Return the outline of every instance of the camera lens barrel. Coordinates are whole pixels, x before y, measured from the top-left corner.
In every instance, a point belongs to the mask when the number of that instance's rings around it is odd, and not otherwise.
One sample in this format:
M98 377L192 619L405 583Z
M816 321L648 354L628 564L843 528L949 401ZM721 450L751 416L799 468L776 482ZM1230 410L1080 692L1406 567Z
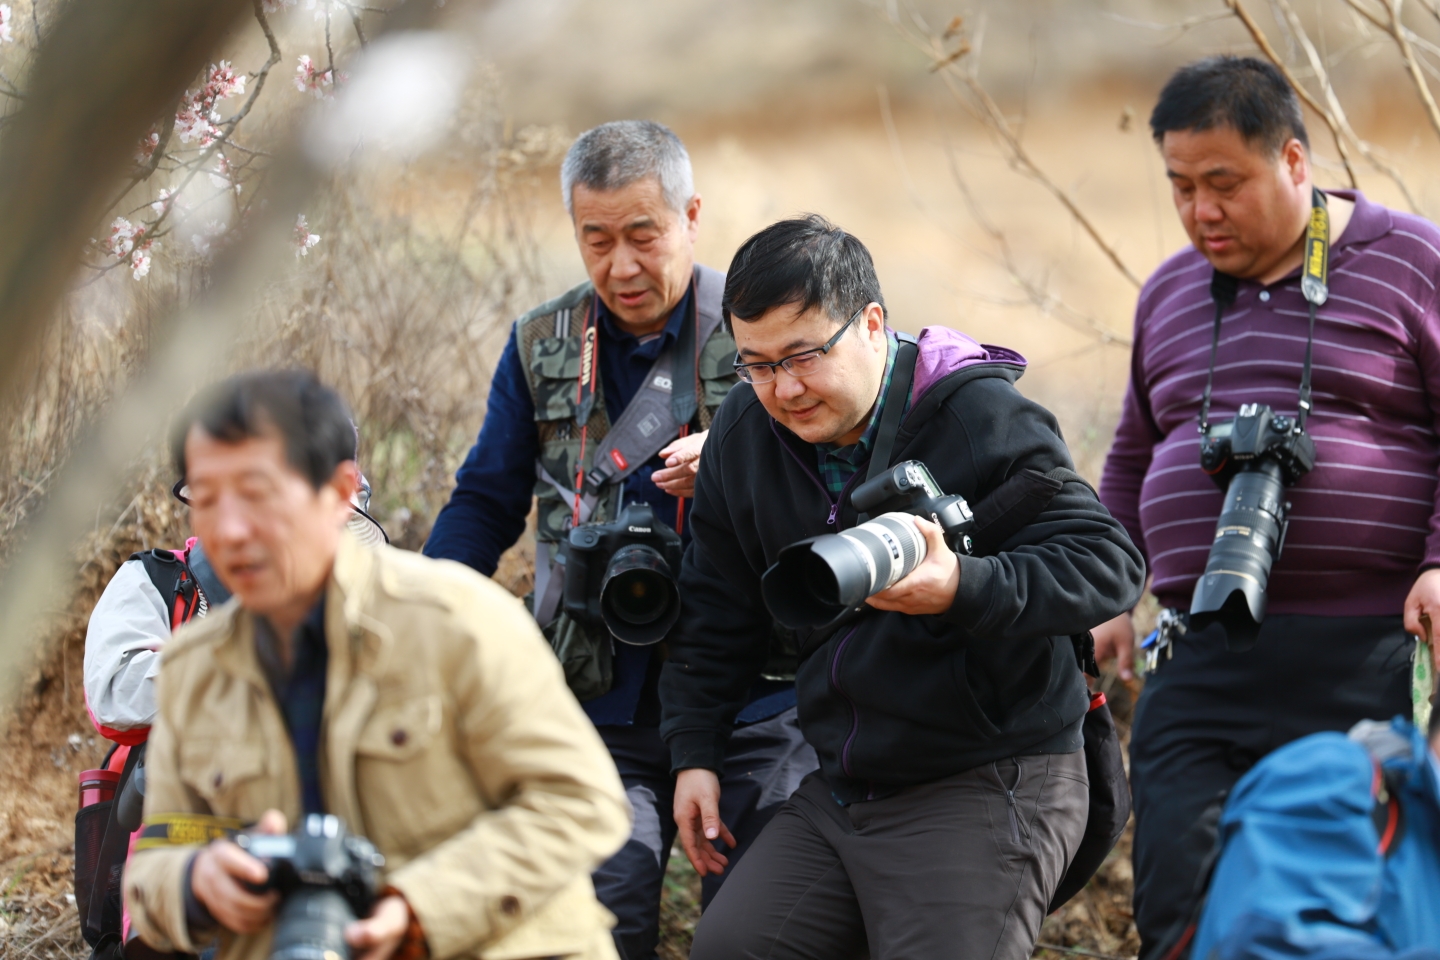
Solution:
M785 626L793 628L814 627L829 623L850 607L883 590L909 574L926 556L928 546L912 515L893 511L838 534L821 536L786 547L762 580L762 591L772 614Z
M1216 621L1224 624L1231 649L1245 649L1253 643L1266 611L1266 592L1269 574L1282 546L1287 510L1281 466L1269 457L1252 461L1231 479L1204 571L1196 587L1190 612L1192 628L1201 629Z
M343 894L335 888L302 886L294 890L282 901L276 918L271 949L271 960L350 960L351 952L344 938L345 927L357 917Z
M616 551L610 560L601 584L600 601L603 620L616 639L628 644L640 646L653 644L663 639L678 618L680 610L679 594L674 575L664 557L652 547L645 544L630 544Z

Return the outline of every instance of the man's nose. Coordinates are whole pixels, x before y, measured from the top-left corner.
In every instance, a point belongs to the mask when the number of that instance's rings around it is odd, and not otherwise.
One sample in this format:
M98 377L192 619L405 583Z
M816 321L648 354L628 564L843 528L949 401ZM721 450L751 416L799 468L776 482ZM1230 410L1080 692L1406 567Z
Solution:
M1198 193L1194 202L1194 216L1197 221L1207 223L1217 223L1225 219L1224 212L1220 205L1214 198Z
M221 497L219 501L213 508L213 515L211 537L233 545L248 541L253 534L247 511L237 502L238 498L228 497Z
M806 391L801 380L781 367L775 370L774 393L777 398L783 400L789 400L797 398Z
M631 246L625 243L618 244L612 259L609 273L614 278L622 280L629 280L640 274L641 270L639 259Z

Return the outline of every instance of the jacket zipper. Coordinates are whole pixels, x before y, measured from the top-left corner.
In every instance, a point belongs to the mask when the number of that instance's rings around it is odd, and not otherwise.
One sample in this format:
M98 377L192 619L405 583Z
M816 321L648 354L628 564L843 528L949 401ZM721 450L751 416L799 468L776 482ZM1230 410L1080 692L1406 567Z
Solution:
M838 533L838 514L846 495L860 474L858 469L845 484L838 499L832 497L828 489L814 470L808 466L778 432L776 421L770 420L772 431L781 445L803 471L817 486L825 497L830 506L826 522L828 526L836 527Z
M998 769L998 763L991 763L998 780L1006 795L1009 819L1013 840L1018 846L1022 843L1018 823L1018 818L1014 791L1018 786L1023 775L1022 761L1020 757L1013 758L1017 768L1015 783L1009 787L1005 786Z
M842 748L841 759L842 769L847 776L854 777L850 764L850 756L851 748L858 734L859 718L858 710L854 702L841 686L838 673L841 655L859 625L851 628L836 646L830 665L830 679L832 686L842 697L849 707L852 719L851 728Z

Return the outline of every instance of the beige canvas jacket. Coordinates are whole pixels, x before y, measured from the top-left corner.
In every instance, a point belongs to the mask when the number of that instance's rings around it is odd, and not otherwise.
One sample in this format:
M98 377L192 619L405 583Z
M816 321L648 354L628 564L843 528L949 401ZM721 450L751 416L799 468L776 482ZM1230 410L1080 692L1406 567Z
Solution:
M612 916L596 901L588 874L627 839L630 813L617 772L599 736L565 685L561 668L522 604L488 579L459 564L383 547L366 549L345 536L327 589L325 615L329 661L319 764L325 805L386 855L385 882L401 890L424 929L432 956L514 960L537 957L613 958ZM148 745L146 819L169 813L205 813L253 822L268 808L280 809L294 825L302 809L296 762L282 718L254 651L252 617L234 602L181 630L166 647L158 682L158 715ZM195 846L137 851L126 868L125 898L137 931L158 949L196 952L184 919L184 873ZM267 960L269 929L253 936L222 935L219 960Z

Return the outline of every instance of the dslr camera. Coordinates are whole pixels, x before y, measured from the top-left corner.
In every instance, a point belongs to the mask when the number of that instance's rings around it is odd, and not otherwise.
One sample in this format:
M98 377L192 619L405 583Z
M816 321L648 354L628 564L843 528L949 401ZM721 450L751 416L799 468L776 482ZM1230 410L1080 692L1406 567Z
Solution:
M562 549L564 567L563 610L578 621L604 624L618 641L637 646L651 645L663 639L678 618L681 607L676 577L683 554L681 538L665 524L657 519L649 504L631 503L610 523L587 523L572 529Z
M346 925L370 913L378 893L378 869L384 865L384 858L368 840L348 832L342 820L334 815L309 814L292 834L280 836L250 833L237 834L235 842L269 867L269 878L263 889L277 889L283 897L275 923L270 960L350 960L351 952L343 937Z
M941 525L950 548L969 555L975 519L966 501L958 495L945 495L923 462L912 460L896 465L884 474L853 489L849 500L861 514L880 514L845 531L806 539L784 548L762 579L762 593L769 610L779 623L793 629L827 625L870 596L884 590L909 574L925 559L928 544L913 518L920 515Z
M1266 592L1270 570L1283 549L1290 504L1283 499L1284 488L1293 485L1316 465L1315 443L1295 418L1277 414L1268 406L1249 402L1241 406L1234 420L1210 424L1202 433L1200 466L1226 493L1206 566L1194 592L1190 614L1190 629L1202 629L1217 621L1225 627L1227 647L1236 651L1252 648L1266 612Z

